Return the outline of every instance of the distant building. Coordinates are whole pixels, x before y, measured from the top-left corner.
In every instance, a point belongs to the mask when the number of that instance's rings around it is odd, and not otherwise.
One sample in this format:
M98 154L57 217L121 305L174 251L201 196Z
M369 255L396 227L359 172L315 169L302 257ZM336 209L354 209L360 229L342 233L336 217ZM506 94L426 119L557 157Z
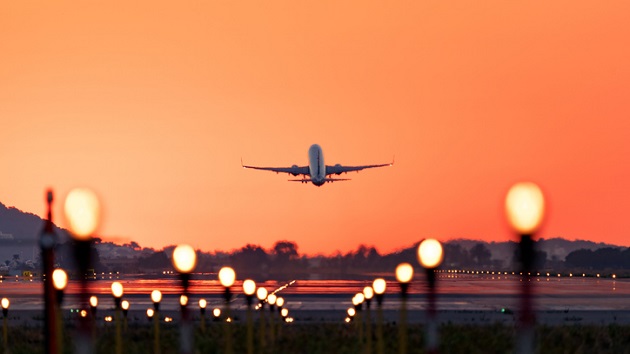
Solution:
M0 230L0 240L13 240L14 238L12 234L8 234L2 233Z

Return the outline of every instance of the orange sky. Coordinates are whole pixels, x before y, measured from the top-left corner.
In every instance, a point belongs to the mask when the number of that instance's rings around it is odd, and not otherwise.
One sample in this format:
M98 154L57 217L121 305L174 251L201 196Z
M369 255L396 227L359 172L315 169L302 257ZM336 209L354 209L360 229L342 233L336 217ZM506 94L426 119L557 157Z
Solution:
M106 209L102 235L154 247L186 242L205 250L231 250L250 242L269 247L278 239L295 240L305 253L347 251L364 242L387 252L427 237L509 240L502 207L504 195L513 182L532 179L542 185L549 201L549 216L539 236L587 239L629 246L630 220L630 45L629 1L581 1L525 2L503 1L401 1L394 4L368 1L209 1L184 3L154 1L4 1L0 2L0 202L42 215L44 188L54 186L59 200L74 186L92 186L100 195ZM307 149L313 142L322 145L327 163L357 164L389 162L395 154L395 167L348 174L353 180L318 187L285 181L289 176L239 168L241 156L247 164L285 166L307 164Z

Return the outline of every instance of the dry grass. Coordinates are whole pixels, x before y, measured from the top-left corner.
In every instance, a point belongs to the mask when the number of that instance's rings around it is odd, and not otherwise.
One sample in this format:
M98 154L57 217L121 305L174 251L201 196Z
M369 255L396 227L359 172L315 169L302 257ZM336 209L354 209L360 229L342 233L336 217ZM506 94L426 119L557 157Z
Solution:
M542 353L630 353L630 326L611 325L607 326L541 326L537 328L537 350ZM327 323L321 324L303 324L296 323L283 327L281 336L277 337L273 346L268 346L263 353L332 354L368 353L359 342L356 327L352 325ZM440 327L440 353L512 353L516 331L514 327L496 324L484 326L445 324ZM10 354L43 353L43 334L41 328L21 326L10 328L9 333ZM149 354L153 350L153 338L152 327L147 326L132 326L123 336L125 353ZM223 326L211 323L204 334L197 330L195 337L195 345L197 353L223 353ZM163 354L178 353L178 327L173 324L162 324L160 340ZM114 327L110 325L99 328L96 345L97 353L112 353L114 346ZM409 325L409 353L424 353L424 334L422 325ZM384 325L385 353L398 353L398 329L395 324ZM246 353L246 327L242 324L233 324L234 354ZM68 329L65 339L66 346L65 353L71 353L72 330ZM259 334L255 333L255 353L261 353L257 341ZM372 353L376 353L376 339L374 337Z

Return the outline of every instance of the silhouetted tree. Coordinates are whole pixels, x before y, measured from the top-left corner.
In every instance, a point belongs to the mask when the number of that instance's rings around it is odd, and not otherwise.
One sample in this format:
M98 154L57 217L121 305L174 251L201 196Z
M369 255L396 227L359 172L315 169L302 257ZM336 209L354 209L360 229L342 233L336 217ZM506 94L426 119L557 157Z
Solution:
M469 252L471 260L474 264L479 266L482 265L489 265L491 262L491 258L492 254L484 243L478 243L473 246Z

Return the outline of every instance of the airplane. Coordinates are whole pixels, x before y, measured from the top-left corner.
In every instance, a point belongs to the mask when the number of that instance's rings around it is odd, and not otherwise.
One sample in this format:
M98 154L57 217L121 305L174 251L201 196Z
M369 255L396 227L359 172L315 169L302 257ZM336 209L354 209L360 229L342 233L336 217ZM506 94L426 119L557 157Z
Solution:
M287 173L294 176L304 175L303 179L290 179L290 181L305 183L311 182L314 185L319 187L326 183L330 183L338 181L348 181L349 179L326 177L329 175L338 175L353 171L359 171L364 169L391 166L393 166L394 162L383 164L356 166L343 166L339 164L333 165L325 165L323 156L322 149L318 144L312 144L308 150L309 166L301 166L293 165L290 167L260 167L243 165L241 160L242 167L245 168L272 171L278 173Z

